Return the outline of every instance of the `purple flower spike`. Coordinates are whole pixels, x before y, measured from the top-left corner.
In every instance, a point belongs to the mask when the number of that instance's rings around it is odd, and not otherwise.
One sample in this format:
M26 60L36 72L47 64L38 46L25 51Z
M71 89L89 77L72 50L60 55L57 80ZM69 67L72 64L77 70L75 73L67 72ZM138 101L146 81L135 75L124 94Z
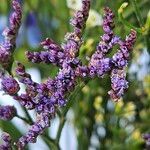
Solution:
M136 36L136 31L131 29L131 30L130 34L126 37L124 45L130 50L131 50L136 40L137 34Z
M112 99L116 100L120 98L124 93L125 89L127 89L128 88L127 83L128 83L125 78L126 75L125 68L127 65L128 59L130 54L130 50L131 50L135 42L136 38L136 32L133 30L131 30L131 33L126 37L125 41L119 43L120 45L120 49L117 53L113 55L112 59L113 65L116 66L114 67L119 69L113 69L111 74L112 90L108 92L110 95Z
M103 21L103 29L106 34L110 35L114 32L112 31L115 26L114 24L113 17L114 19L114 15L111 9L107 7L103 10L105 11L104 15L105 13Z
M101 40L98 45L97 48L96 52L92 55L88 68L89 68L89 76L92 77L96 76L97 75L99 77L103 77L107 72L111 72L111 79L112 85L111 83L112 89L112 90L108 92L112 99L114 99L116 101L122 96L123 96L125 89L127 89L127 83L128 83L125 79L126 75L125 68L126 67L128 63L128 59L130 54L130 50L132 49L136 39L136 32L133 30L131 30L131 32L126 38L123 42L120 38L121 37L116 36L113 31L114 27L115 27L114 22L113 20L114 16L113 12L107 7L104 10L105 14L104 15L103 25L104 35L101 36ZM121 47L120 48L117 53L116 53L111 57L113 58L106 58L106 54L111 50L112 50L115 45L119 45Z
M26 73L24 65L18 62L17 65L18 65L16 69L17 76L18 74L20 78L20 82L25 84L27 86L33 85L34 86L36 84L31 78L30 74Z
M13 0L12 3L12 4L14 11L11 16L9 20L10 24L10 26L8 27L3 31L4 41L0 46L0 63L5 69L9 69L8 68L11 62L12 56L12 54L16 46L16 40L19 28L20 28L21 24L22 13L20 4L18 4L20 3L16 1L18 0Z
M22 95L17 95L12 97L16 100L23 106L29 110L31 110L35 108L35 104L32 100L31 96L28 94L20 94Z
M13 98L21 103L21 105L25 107L30 110L35 108L35 100L34 100L37 95L37 86L38 84L32 80L31 76L25 71L25 68L23 64L22 66L22 64L18 62L17 65L18 65L16 69L17 76L18 74L20 78L20 80L19 81L24 84L25 84L26 88L26 93L18 95L15 95Z
M35 143L38 135L43 133L44 129L50 126L50 120L55 116L51 115L51 117L49 114L42 112L44 113L41 113L38 117L37 121L31 126L27 134L26 135L21 137L17 143L18 148L19 150L23 150L26 144L29 143Z
M114 54L113 58L113 62L116 67L121 68L126 67L127 65L127 61L129 57L130 53L130 51L132 48L135 42L136 38L136 32L133 30L131 30L131 33L126 37L125 42L124 40L121 44L120 42L120 50L115 54Z
M47 64L51 64L50 63L54 64L58 66L60 66L64 58L64 55L62 51L62 48L58 45L52 40L48 38L45 41L41 42L41 45L45 51L37 52L26 52L26 53L28 60L33 62L34 63L39 63L43 62Z
M5 120L10 120L14 118L12 117L15 117L17 113L16 108L13 106L8 106L10 105L6 106L0 106L0 119Z
M5 132L4 132L1 137L4 142L1 146L0 144L0 150L12 150L11 143L11 138L9 134Z
M125 78L126 76L125 70L113 69L111 73L111 82L112 90L108 92L111 97L114 101L117 101L122 95L123 97L124 92L128 87L128 83Z
M82 0L82 9L81 11L77 11L73 19L72 18L70 24L74 27L74 31L77 36L80 37L82 36L82 31L85 26L85 24L89 14L90 2L90 0Z
M1 85L2 83L2 88L6 93L10 95L14 95L17 94L17 93L20 89L20 87L18 83L14 78L10 77L3 77L2 80Z

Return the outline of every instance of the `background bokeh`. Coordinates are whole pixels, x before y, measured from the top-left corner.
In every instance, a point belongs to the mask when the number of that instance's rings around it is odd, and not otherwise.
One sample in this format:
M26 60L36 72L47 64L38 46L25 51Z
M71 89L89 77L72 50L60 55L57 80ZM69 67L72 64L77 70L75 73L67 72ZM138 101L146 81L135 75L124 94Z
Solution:
M116 24L115 33L123 38L129 33L130 27L124 22L127 22L135 27L139 28L144 32L138 33L137 41L133 50L128 69L128 74L129 88L122 99L115 103L109 97L107 93L110 89L110 77L106 76L101 79L95 78L97 79L92 80L73 96L74 102L66 117L66 122L61 136L60 143L62 150L97 150L101 149L116 150L141 150L146 146L141 134L150 132L150 0L136 0L136 3L139 8L142 19L141 23L136 16L136 15L132 0L127 0L129 6L123 10L123 21L118 15L118 10L125 0L92 0L92 4L86 30L83 37L84 41L80 51L80 57L86 64L86 57L90 57L93 52L94 52L100 36L103 34L102 27L102 23L103 7L108 6L112 9L116 16L115 20ZM14 55L15 60L22 62L26 66L34 81L41 82L45 80L48 76L54 77L59 69L52 65L39 64L37 65L28 62L24 54L26 50L35 51L40 51L39 43L47 37L51 38L60 44L64 42L64 36L66 32L71 31L71 27L69 24L69 20L73 15L74 11L81 8L81 0L20 0L23 6L23 21L17 41L17 48ZM16 139L26 132L29 126L20 120L15 118L10 122L0 120L0 131L8 131L14 140ZM8 23L8 17L11 12L10 0L0 0L0 32L1 33ZM0 104L12 104L16 106L20 115L24 115L19 104L6 95L1 92L0 95ZM31 144L26 148L29 150L48 150L48 148L42 139L38 138L37 144ZM52 120L51 126L47 131L51 137L55 138L59 124L59 117L56 117L56 119ZM35 118L34 110L29 113ZM0 34L0 42L4 39ZM25 90L21 84L22 90ZM113 50L115 51L117 47ZM15 68L15 63L13 67Z

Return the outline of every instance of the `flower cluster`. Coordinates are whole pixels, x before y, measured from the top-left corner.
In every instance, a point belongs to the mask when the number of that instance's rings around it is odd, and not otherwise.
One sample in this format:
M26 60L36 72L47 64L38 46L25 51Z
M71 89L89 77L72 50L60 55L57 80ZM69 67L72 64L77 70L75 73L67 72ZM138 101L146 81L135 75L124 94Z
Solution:
M96 75L99 77L103 77L103 75L107 72L111 72L111 82L112 90L111 90L108 92L112 99L117 100L124 94L125 89L127 89L128 85L128 83L125 78L126 78L126 73L125 69L127 65L128 57L129 59L129 54L135 42L136 38L136 32L133 30L131 30L131 32L126 38L124 41L119 37L114 34L113 29L115 27L114 24L114 20L113 22L114 15L112 11L107 7L104 9L105 13L103 21L103 26L104 34L105 35L101 36L101 40L98 45L97 48L96 52L92 55L89 66L89 73L91 77L94 77ZM120 47L119 48L117 52L110 58L106 57L106 55L109 51L113 49L113 45L114 47L116 44Z
M127 65L127 61L129 57L130 50L131 50L136 38L136 32L133 30L131 30L131 33L126 37L125 41L121 42L120 44L120 48L117 53L113 55L112 60L112 62L115 67L111 72L111 82L112 90L111 90L108 92L112 98L116 100L120 98L124 93L124 92L128 87L128 83L125 78L126 78L126 73L125 68Z
M23 148L29 143L35 143L38 136L43 133L44 129L50 126L50 120L51 120L53 116L51 116L47 113L43 113L37 117L37 121L34 123L35 124L31 126L27 134L21 137L18 142L17 145L19 150L25 149Z
M64 55L62 51L62 48L58 45L51 39L47 38L45 41L41 42L41 46L43 47L44 51L38 52L26 52L26 54L29 60L35 63L39 63L43 62L49 64L51 63L59 66L62 62L64 57Z
M33 124L26 135L20 138L17 144L21 150L27 143L31 142L35 142L38 135L41 134L46 127L50 126L50 119L54 117L56 111L55 111L57 107L61 107L65 105L67 101L65 97L68 92L74 88L75 84L76 77L75 69L80 63L78 58L76 58L80 47L82 42L81 38L83 29L84 29L86 20L87 20L90 6L90 0L83 0L83 6L82 10L77 12L75 16L71 21L71 23L74 27L74 31L72 33L68 33L65 37L66 41L61 47L51 40L47 39L41 43L41 44L46 51L38 52L32 52L34 53L28 52L26 53L29 60L33 62L37 62L52 63L61 67L56 77L53 79L50 78L44 83L39 84L32 81L29 75L25 72L23 64L19 64L17 70L16 69L17 74L21 77L21 82L26 85L26 95L32 104L32 108L36 108L35 109L38 114L38 120ZM23 103L25 107L29 108L28 103ZM22 95L18 96L18 100L22 100ZM26 99L23 100L26 102Z
M103 26L104 34L105 35L101 36L101 41L99 43L95 52L92 56L89 64L90 76L93 77L96 75L100 77L101 77L107 72L111 70L113 66L112 59L113 58L106 58L105 55L112 49L114 45L120 43L120 38L114 35L113 31L114 25L114 20L113 22L114 15L112 11L108 8L108 7L104 9L105 13L103 20Z
M11 65L11 62L13 58L12 59L12 54L15 49L16 45L16 40L18 32L19 29L21 24L22 12L19 2L17 0L13 0L12 3L12 4L14 11L9 20L10 26L11 27L8 27L3 31L4 41L0 46L0 63L2 66L3 67L8 70L10 65Z
M74 89L76 84L77 78L81 78L83 79L87 77L93 78L94 76L103 77L107 73L111 72L112 90L108 92L113 99L119 99L123 95L124 91L127 87L127 82L125 79L125 68L127 65L127 59L128 59L130 50L131 50L136 38L136 32L132 30L130 34L126 38L124 42L117 36L113 33L114 24L113 20L114 16L113 12L108 8L104 9L105 13L103 21L103 25L104 35L102 36L100 41L95 52L92 56L87 66L82 64L81 60L78 57L80 48L83 42L82 37L83 33L89 13L90 5L90 0L82 0L82 9L76 12L74 17L70 22L73 27L73 31L65 35L65 42L60 46L52 40L48 38L40 44L44 50L39 52L26 52L27 59L34 63L44 63L49 64L51 63L56 65L60 68L57 74L53 79L49 78L43 83L37 83L33 81L30 75L26 71L24 65L18 62L17 64L16 73L19 77L19 81L26 86L25 93L18 94L19 88L17 81L10 76L2 78L2 87L6 94L12 95L15 100L19 101L22 106L29 110L34 109L37 114L37 119L34 123L30 128L26 135L23 136L18 140L17 145L20 150L24 149L25 145L29 143L34 143L39 135L43 133L44 129L50 126L50 121L55 115L57 109L66 105L67 101L66 95ZM117 43L120 48L117 53L110 58L106 57L106 55ZM18 12L22 13L19 6L18 7ZM12 1L15 3L17 1ZM14 29L17 30L18 28Z
M17 94L17 93L20 89L18 82L13 78L10 76L8 77L2 77L2 83L1 81L2 86L2 90L6 93L10 95L14 95Z
M9 105L5 106L0 106L0 119L5 120L10 120L14 118L12 117L15 117L17 113L16 108L14 106L10 106Z
M1 137L4 143L1 145L0 146L0 150L12 150L11 145L11 138L9 134L5 132L4 132Z

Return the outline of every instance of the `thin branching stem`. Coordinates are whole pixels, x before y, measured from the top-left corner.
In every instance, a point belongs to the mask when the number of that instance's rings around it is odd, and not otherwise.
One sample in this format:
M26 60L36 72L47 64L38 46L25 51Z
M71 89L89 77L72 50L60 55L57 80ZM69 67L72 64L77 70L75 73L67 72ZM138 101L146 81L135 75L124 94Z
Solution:
M137 20L138 20L140 28L142 29L142 28L146 29L145 28L144 26L145 26L141 13L136 1L137 0L130 0L130 1L132 4L134 8ZM150 44L149 35L147 34L145 34L144 38L146 46L147 44L147 49L150 49Z
M23 110L25 114L28 119L30 124L33 124L33 122L32 118L29 113L27 109L24 107L22 107Z
M57 133L56 138L56 143L59 144L59 142L61 135L62 131L66 121L66 117L67 113L72 105L73 105L75 101L74 97L75 98L79 92L80 90L81 92L81 89L90 81L88 80L84 82L83 82L78 86L77 87L75 91L75 93L74 93L69 96L69 100L62 113L62 117L60 118L60 122Z
M60 148L58 144L56 144L56 141L48 136L49 135L44 134L41 136L44 141L48 146L50 149L51 150L60 150Z
M16 117L20 119L28 124L32 125L31 124L31 123L28 119L17 114Z
M144 23L143 19L138 6L137 7L137 3L136 0L130 0L130 1L134 7L136 16L139 23L139 26L142 27L143 27Z

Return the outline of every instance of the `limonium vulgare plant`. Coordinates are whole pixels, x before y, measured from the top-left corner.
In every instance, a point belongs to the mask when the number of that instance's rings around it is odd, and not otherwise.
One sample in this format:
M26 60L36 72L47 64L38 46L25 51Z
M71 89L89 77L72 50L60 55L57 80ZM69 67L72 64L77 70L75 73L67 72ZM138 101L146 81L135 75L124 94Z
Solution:
M82 0L82 10L77 11L70 22L73 27L73 31L65 35L65 42L59 45L51 39L47 38L41 43L42 51L38 52L26 52L26 56L28 60L34 63L41 63L52 64L58 66L59 70L57 74L53 79L49 77L44 83L38 83L33 81L31 75L27 73L24 65L17 61L16 74L21 82L26 86L25 93L19 93L20 87L18 82L11 73L11 67L13 63L13 53L15 49L17 34L21 24L21 20L22 12L20 4L17 0L12 0L12 4L14 11L9 20L10 26L4 30L3 34L4 36L4 42L0 46L0 63L2 67L0 75L1 79L1 88L4 92L4 93L9 95L15 100L19 102L27 113L30 110L34 110L37 114L37 118L35 122L31 121L30 117L23 120L31 125L27 133L18 139L15 143L11 143L11 136L7 133L5 133L1 136L4 142L0 147L1 150L12 149L14 145L20 150L23 150L28 143L35 143L39 135L45 136L44 131L46 128L50 127L50 123L61 107L67 107L69 102L69 95L79 83L76 81L80 78L84 83L85 79L92 80L97 77L102 78L105 74L109 74L111 81L111 90L107 92L113 100L116 101L121 98L128 87L128 83L126 80L126 68L128 63L128 59L136 39L136 31L132 30L127 37L123 40L113 32L114 26L114 15L110 8L104 8L103 27L104 34L100 37L100 41L97 46L96 50L89 60L88 65L84 65L79 58L79 51L83 41L82 35L85 28L87 18L88 18L90 6L90 0ZM10 120L14 117L19 117L14 106L0 106L0 119L6 120ZM119 46L117 51L111 58L106 55L112 50L115 45Z

